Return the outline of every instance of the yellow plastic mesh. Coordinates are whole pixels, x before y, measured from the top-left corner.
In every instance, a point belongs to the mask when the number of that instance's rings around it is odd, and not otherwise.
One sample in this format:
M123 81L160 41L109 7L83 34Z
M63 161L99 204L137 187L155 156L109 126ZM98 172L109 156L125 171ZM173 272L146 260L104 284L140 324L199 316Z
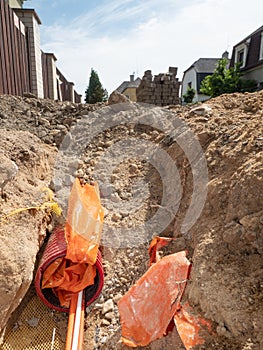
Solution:
M67 316L66 314L53 311L44 305L38 297L34 295L27 304L13 326L6 331L4 342L0 349L3 350L63 350L65 346L66 333L67 329Z

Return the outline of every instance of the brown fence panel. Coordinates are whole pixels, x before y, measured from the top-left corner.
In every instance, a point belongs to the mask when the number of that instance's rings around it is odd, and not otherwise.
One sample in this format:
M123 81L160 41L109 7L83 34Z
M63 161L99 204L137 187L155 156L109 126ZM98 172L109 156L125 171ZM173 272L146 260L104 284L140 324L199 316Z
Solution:
M1 31L0 36L1 34L0 40L1 48L0 52L1 56L1 60L2 78L1 84L3 88L3 93L8 93L10 85L10 77L7 73L9 70L8 49L7 43L6 24L6 14L5 16L6 3L2 1L0 1L0 17Z
M27 42L25 27L15 13L9 6L6 1L0 0L0 94L6 94L21 95L26 91L30 91L30 78L29 74Z
M48 76L47 58L47 56L43 51L41 54L42 63L42 67L43 83L44 94L44 98L48 98L49 97L49 93Z
M27 43L28 43L27 38L27 29L21 21L20 22L20 29L21 35L18 36L19 40L19 50L21 53L21 65L20 63L21 80L22 92L28 92L32 91L31 86L31 76L29 66L29 55Z
M71 94L70 96L71 87L70 83L67 80L59 70L57 68L57 74L61 83L60 87L62 96L61 97L62 101L71 101L72 99Z
M75 90L74 92L74 99L75 103L81 103L81 101L82 95L78 94Z
M5 69L4 64L5 66L5 60L3 56L4 52L3 37L2 19L2 7L3 5L1 1L0 2L0 94L3 94L5 90L4 81L4 73Z

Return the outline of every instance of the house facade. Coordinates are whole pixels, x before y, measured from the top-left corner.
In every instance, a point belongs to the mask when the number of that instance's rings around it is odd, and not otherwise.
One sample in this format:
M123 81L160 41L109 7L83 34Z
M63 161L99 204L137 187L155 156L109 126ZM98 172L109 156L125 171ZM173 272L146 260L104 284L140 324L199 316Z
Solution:
M234 67L235 63L240 63L240 69L242 73L244 79L251 79L256 81L258 85L258 89L263 89L263 26L262 26L245 38L233 47L232 55L231 58L230 67Z
M216 68L218 61L222 58L228 59L228 52L224 52L221 58L200 58L196 61L186 70L184 72L182 81L181 94L182 102L183 100L183 96L187 91L188 88L191 88L195 90L195 95L192 102L199 102L205 101L211 97L203 94L202 94L200 90L203 79L207 76L212 74Z
M128 81L124 81L116 90L120 93L124 95L130 99L131 101L136 102L137 100L136 90L139 85L140 85L141 81L141 80L139 77L135 79L134 80L134 75L130 75L130 80Z

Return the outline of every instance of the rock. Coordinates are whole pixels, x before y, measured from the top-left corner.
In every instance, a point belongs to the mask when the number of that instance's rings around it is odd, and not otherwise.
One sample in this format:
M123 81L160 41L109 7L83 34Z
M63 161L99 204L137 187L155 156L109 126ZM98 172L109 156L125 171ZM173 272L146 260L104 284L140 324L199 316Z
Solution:
M121 220L122 219L122 215L118 213L113 213L112 218L111 217L112 221L117 222Z
M39 323L40 319L41 318L34 317L32 318L28 320L27 319L27 324L31 327L37 327Z
M120 177L116 174L112 174L111 177L111 181L114 182L118 180L119 178Z
M102 309L103 305L104 304L96 303L94 306L95 309Z
M32 93L28 92L24 92L23 95L23 97L30 98L36 98L37 100L37 96Z
M114 308L114 303L112 299L109 299L103 304L102 313L104 315L109 312L113 310Z
M203 104L203 105L196 107L192 109L191 109L189 113L197 114L198 115L205 116L209 114L211 112L212 108L207 105Z
M101 323L102 326L109 326L110 324L110 323L107 319L103 319ZM102 342L102 341L101 340L101 342Z
M118 301L122 298L122 294L120 293L119 293L113 297L113 300L116 305Z
M117 91L116 90L112 92L110 96L108 101L108 105L111 105L119 103L125 103L130 102L128 103L132 102L124 95L123 95Z
M138 171L138 167L137 164L131 163L133 164L130 164L129 169L129 171L132 175L133 174Z
M100 188L100 193L102 198L106 198L111 196L111 194L115 191L115 187L112 185L102 185Z
M104 315L107 320L112 321L114 318L115 317L114 312L109 312Z
M126 212L123 211L119 213L121 214L120 215L124 218L124 217L128 217L129 216L129 212L124 211Z
M3 190L7 183L11 181L16 175L18 170L18 167L15 162L11 160L2 154L0 154L0 184L1 194L3 194Z
M113 193L112 193L110 197L110 200L115 203L121 202L119 201L121 200L117 192Z

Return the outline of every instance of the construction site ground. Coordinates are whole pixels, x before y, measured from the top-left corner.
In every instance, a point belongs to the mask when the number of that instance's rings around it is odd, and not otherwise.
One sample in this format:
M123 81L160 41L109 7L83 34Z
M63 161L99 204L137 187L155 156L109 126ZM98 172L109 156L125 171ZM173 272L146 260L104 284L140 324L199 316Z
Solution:
M213 332L198 349L263 350L263 277L263 162L263 91L252 93L223 95L205 103L188 106L172 106L166 107L172 120L180 119L186 123L199 141L206 159L208 172L208 192L202 212L188 234L183 234L180 229L190 202L193 190L193 178L189 161L181 147L163 132L148 125L142 126L133 123L113 126L98 134L85 148L78 160L78 169L75 174L83 183L97 181L93 171L100 158L116 143L129 137L154 143L165 151L175 162L182 184L182 198L175 217L160 235L175 238L170 245L162 249L161 255L187 250L192 269L184 296L199 314L213 322ZM35 189L46 185L56 191L53 179L53 171L57 153L62 141L77 121L92 112L105 108L104 104L91 105L9 96L0 96L0 126L1 132L0 153L18 165L18 173L5 187L5 196L0 201L0 216L14 209L38 204L42 199L34 197ZM135 247L101 246L105 274L105 284L100 298L87 309L83 349L105 350L128 349L121 342L121 329L117 304L120 299L148 268L149 259L148 250L150 239ZM114 170L111 177L111 198L117 209L105 208L105 225L114 229L127 227L134 230L152 217L161 205L163 191L161 176L152 165L139 158L127 157ZM23 298L17 298L13 312L5 322L2 349L50 349L54 328L56 329L54 349L63 349L67 324L67 314L52 312L37 299L32 285L28 282L22 292ZM32 258L31 267L35 272L46 238L59 221L45 214L25 212L14 216L1 224L0 231L7 248L15 252L9 266L10 270L22 254L25 266L29 258L22 252L29 249L26 244L14 247L15 238L23 231L32 242L32 257L35 250L41 250L36 259ZM146 181L150 194L137 210L130 212L121 204L132 199L133 187L138 179ZM155 341L144 349L161 350L185 349L175 329L167 336ZM10 288L9 271L0 266L0 279L7 280L5 288ZM26 331L28 344L21 348L22 335L17 336L18 329ZM41 235L30 238L30 232L38 231ZM34 341L29 339L40 330ZM46 333L42 341L39 334ZM45 323L47 319L51 320L48 327ZM13 344L15 337L20 345Z

